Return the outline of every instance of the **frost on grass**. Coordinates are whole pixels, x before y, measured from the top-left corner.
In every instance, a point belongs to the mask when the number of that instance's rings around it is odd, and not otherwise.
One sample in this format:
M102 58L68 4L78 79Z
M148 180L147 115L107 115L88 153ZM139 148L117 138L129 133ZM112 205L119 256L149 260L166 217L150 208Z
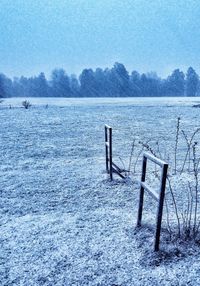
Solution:
M170 142L173 134L168 131L173 129L177 117L182 116L188 129L197 125L199 114L198 109L192 109L192 102L188 104L180 99L169 107L168 102L142 102L129 99L122 102L115 99L104 100L63 100L54 104L53 99L37 101L31 100L33 107L27 112L20 108L21 98L18 105L11 102L13 109L6 108L6 99L2 105L0 114L1 118L0 158L2 163L0 167L1 184L0 219L0 269L1 285L199 285L199 248L188 243L178 248L176 242L170 243L164 230L161 239L161 252L157 254L152 253L153 246L155 217L155 203L146 195L143 222L144 227L135 232L138 202L138 183L129 180L125 182L115 177L114 181L110 182L105 172L104 143L104 124L108 123L115 131L113 137L114 155L116 159L120 156L127 166L131 147L132 135L145 138L146 135L156 140L158 135ZM138 158L134 180L138 178L141 170L141 159ZM149 182L155 183L150 175ZM50 108L44 108L48 102Z

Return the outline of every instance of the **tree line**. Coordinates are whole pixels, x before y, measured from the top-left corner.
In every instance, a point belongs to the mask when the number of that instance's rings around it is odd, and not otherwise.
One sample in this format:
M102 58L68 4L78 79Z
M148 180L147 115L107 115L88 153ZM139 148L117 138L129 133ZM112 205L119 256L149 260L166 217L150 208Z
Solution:
M28 78L23 76L19 78L10 79L0 72L0 97L135 97L152 96L156 97L161 96L200 96L200 82L199 77L195 70L191 67L188 68L186 74L178 69L176 69L165 79L160 78L155 72L145 73L140 74L139 72L135 71L128 73L124 65L120 63L115 63L113 67L104 69L98 68L95 71L91 69L84 69L78 78L76 75L68 75L64 69L56 69L52 71L50 79L48 81L43 72L37 76Z

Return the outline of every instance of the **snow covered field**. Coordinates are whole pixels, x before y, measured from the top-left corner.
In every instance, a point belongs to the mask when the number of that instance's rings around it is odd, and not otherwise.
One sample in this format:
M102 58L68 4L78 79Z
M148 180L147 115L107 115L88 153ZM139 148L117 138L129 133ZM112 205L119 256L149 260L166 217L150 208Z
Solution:
M104 123L113 126L114 154L116 160L120 156L127 165L133 138L144 140L149 137L154 140L161 139L168 145L174 139L177 117L180 116L184 129L189 132L200 126L200 109L192 106L200 103L200 98L130 98L66 99L32 98L28 100L34 105L28 110L21 108L22 98L5 99L0 105L1 134L0 139L0 240L0 285L125 285L200 285L200 259L198 247L190 244L181 247L188 248L186 253L177 250L176 245L166 244L165 233L161 239L161 247L169 248L168 253L164 252L156 255L152 253L153 239L154 215L147 210L144 219L151 227L135 231L138 201L138 187L132 180L123 181L115 177L114 181L110 182L105 172L104 143ZM138 177L141 165L137 166Z

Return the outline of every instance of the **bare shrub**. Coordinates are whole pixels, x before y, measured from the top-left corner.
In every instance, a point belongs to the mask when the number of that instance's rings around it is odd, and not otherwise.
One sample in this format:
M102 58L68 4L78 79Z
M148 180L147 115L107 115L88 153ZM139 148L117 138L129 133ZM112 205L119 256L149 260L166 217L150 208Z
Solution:
M133 141L134 149L137 144L142 147L135 150L135 158L132 158L133 152L130 153L131 160L128 168L131 169L131 162L134 161L133 170L134 174L136 170L136 166L143 151L147 151L151 153L155 156L168 162L170 167L168 172L165 201L166 217L166 223L170 239L192 240L196 241L200 240L200 211L199 206L200 202L199 185L200 159L200 154L198 154L198 144L196 137L200 132L200 128L195 129L192 133L190 130L190 135L185 132L181 127L181 118L178 117L176 125L174 141L170 146L172 148L167 147L165 142L154 141L148 140L144 142L140 139L137 143L136 140ZM160 179L159 172L155 171L151 171L154 178Z
M28 101L26 100L22 102L22 106L26 109L29 109L31 107L31 103Z
M179 135L182 135L185 140L187 147L185 153L186 154L182 154L182 162L180 162L181 169L177 170L177 161L174 165L174 176L169 174L168 178L169 188L171 196L173 203L177 224L177 231L175 235L179 238L186 240L199 240L199 225L200 227L199 212L199 166L200 160L197 155L197 146L198 144L195 140L195 136L200 130L198 127L192 134L190 138L186 134L183 129ZM178 155L177 152L178 142L179 144L178 137L176 134L175 155L176 159ZM169 229L170 235L172 235L172 229ZM180 123L180 119L179 122L178 131L179 133ZM182 184L178 183L183 180ZM173 181L173 184L170 182ZM176 189L179 188L179 190Z

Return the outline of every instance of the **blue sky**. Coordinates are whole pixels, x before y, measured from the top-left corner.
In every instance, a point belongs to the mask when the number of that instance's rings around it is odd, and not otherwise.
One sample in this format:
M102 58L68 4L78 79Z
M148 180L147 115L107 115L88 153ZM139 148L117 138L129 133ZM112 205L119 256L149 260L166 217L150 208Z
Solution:
M74 73L79 74L83 68L110 67L117 61L124 63L128 71L137 70L141 72L156 71L160 76L165 76L178 67L185 71L188 66L193 66L200 74L200 1L188 0L177 1L172 0L97 0L0 0L0 71L12 77L23 75L27 76L36 75L43 70L49 78L51 70L57 67L63 67L69 74Z

